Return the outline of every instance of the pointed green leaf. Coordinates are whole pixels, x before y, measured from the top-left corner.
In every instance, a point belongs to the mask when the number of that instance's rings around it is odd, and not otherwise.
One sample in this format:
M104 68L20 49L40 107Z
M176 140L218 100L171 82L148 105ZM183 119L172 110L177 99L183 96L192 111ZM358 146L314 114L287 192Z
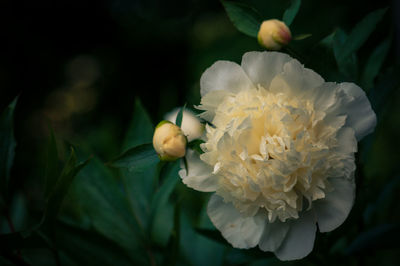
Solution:
M378 46L372 53L368 59L361 78L361 82L362 82L364 89L369 90L373 85L374 80L378 74L386 57L390 47L392 37L388 37L380 44Z
M71 154L62 171L61 174L49 196L46 207L44 218L44 223L46 224L50 223L51 225L57 217L61 207L63 201L73 180L80 170L88 164L89 160L86 161L77 165L76 166L77 159L75 153L73 149L71 149Z
M132 121L131 121L124 140L122 150L126 151L129 149L145 143L148 143L152 141L153 131L154 131L154 127L148 114L142 105L139 99L136 99L134 107L133 116Z
M354 52L349 56L345 58L342 60L338 59L340 58L340 53L341 47L346 44L347 41L349 37L348 36L343 30L339 28L335 32L333 38L333 50L338 67L339 71L348 79L350 79L355 80L358 74L358 70L357 59L356 55Z
M301 5L301 0L292 0L290 5L286 10L283 15L283 22L288 26L290 26L292 23L298 12Z
M295 36L294 35L293 40L298 41L306 39L312 36L312 34L300 34Z
M125 167L120 170L124 187L130 206L136 218L141 225L146 225L149 217L151 199L154 193L155 185L159 171L157 167L159 160L155 157L149 156L153 158L147 164L142 167L137 167L133 168ZM131 120L122 150L127 152L131 148L139 146L145 143L151 143L154 129L153 125L148 114L137 98L135 105L132 122ZM151 155L154 155L152 147L148 146Z
M154 219L160 214L160 210L165 206L179 179L178 171L180 170L180 162L179 160L172 163L166 164L163 172L162 173L162 177L163 181L161 186L154 195L151 205L151 214L148 227L149 231L153 230L154 223Z
M58 152L57 145L53 129L50 126L50 137L49 142L47 148L47 157L45 175L45 197L48 198L52 190L55 185L60 174Z
M355 26L349 35L345 42L340 48L337 55L337 61L340 62L344 61L360 48L368 38L373 31L378 23L383 17L386 12L387 8L383 9L379 9L374 11L370 13Z
M177 115L175 123L178 127L181 127L182 123L183 115L186 105L186 102L185 104L180 110Z
M152 142L147 144L143 144L130 149L112 161L108 163L111 166L118 168L126 168L131 171L137 169L145 169L150 166L159 161L159 158L153 147Z
M18 98L15 98L7 108L3 112L0 117L0 191L1 195L6 202L8 198L8 184L10 177L10 173L12 164L14 159L16 143L14 136L13 125L14 113L16 104Z
M63 213L62 220L86 229L93 229L111 241L115 244L132 253L136 253L141 244L140 242L145 240L143 226L137 218L136 214L132 210L120 182L105 165L96 158L92 158L89 164L78 174L71 187L63 207ZM136 254L138 258L144 254Z
M251 37L257 37L260 26L262 21L261 17L257 11L253 8L244 4L235 2L225 1L221 1L226 11L228 16L236 28L241 32Z

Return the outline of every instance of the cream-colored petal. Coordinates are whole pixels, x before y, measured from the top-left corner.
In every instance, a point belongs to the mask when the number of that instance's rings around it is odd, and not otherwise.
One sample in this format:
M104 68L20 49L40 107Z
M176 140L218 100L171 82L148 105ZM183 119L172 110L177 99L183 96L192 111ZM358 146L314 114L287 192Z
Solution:
M268 223L268 221L266 221L265 227L259 243L259 248L264 251L270 251L275 252L280 246L285 238L287 233L288 233L289 227L289 223L287 222L281 222L278 220L273 223Z
M186 154L187 163L188 169L188 173L183 165L182 168L179 172L179 174L182 179L183 183L192 188L200 191L207 192L211 192L216 190L218 186L217 185L217 179L218 177L212 174L213 169L202 161L199 157L199 154L195 151L189 149Z
M248 52L243 55L241 66L255 85L259 84L268 90L270 84L272 80L275 76L283 71L284 64L292 60L287 54L276 52Z
M346 93L349 97L348 101L345 102L343 107L345 110L348 116L346 121L346 125L354 129L357 140L361 140L365 136L369 134L373 131L375 127L377 122L377 118L365 93L362 89L353 83L339 83L339 89Z
M221 197L216 194L212 195L208 204L207 212L212 222L217 229L220 230L224 238L235 248L251 248L256 246L259 242L265 225L264 220L266 218L260 215L252 216L242 216L231 203L225 203Z
M253 85L249 78L243 70L239 65L233 62L227 61L218 61L209 68L204 72L200 80L200 90L201 96L205 96L209 92L217 90L224 90L237 93L242 90L252 89Z
M316 231L316 221L315 214L312 210L302 213L298 219L290 221L290 228L281 246L277 249L275 253L277 257L281 260L294 260L303 258L309 254L312 251L314 243Z
M344 221L347 217L353 205L355 196L355 185L353 180L349 180L344 178L333 178L329 180L334 189L333 191L327 193L326 198L318 200L313 203L313 208L316 213L319 230L321 232L328 232L333 230L340 226Z
M271 85L270 90L276 93L286 93L293 96L297 98L301 98L307 96L324 83L324 79L322 77L312 70L304 67L300 62L295 59L293 59L288 62L284 64L282 73L278 75L271 81Z

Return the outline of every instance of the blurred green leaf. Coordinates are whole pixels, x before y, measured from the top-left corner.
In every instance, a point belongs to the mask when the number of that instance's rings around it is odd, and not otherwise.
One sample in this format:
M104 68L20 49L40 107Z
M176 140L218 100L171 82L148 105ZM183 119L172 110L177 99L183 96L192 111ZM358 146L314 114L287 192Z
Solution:
M285 11L282 19L284 23L288 26L290 26L295 18L298 12L301 5L301 0L292 0L290 5Z
M18 98L15 98L10 104L3 112L0 117L0 191L4 201L8 201L8 184L10 176L10 172L12 164L14 159L16 143L14 136L13 125L14 114L15 108Z
M132 210L122 188L121 184L104 165L97 158L93 158L87 166L79 173L72 186L63 208L63 221L69 224L88 230L93 229L108 239L128 252L131 258L140 260L147 255L137 251L142 248L142 243L145 239L143 225L141 224Z
M84 162L77 165L77 159L75 154L74 149L71 149L71 154L62 171L60 176L57 181L54 188L51 192L48 199L45 211L44 218L44 223L45 225L49 223L52 224L57 217L64 199L67 194L69 188L78 172L88 164L89 159Z
M367 254L368 252L375 251L382 249L392 248L396 248L400 247L400 243L398 240L400 236L400 225L396 224L381 224L367 231L360 234L349 246L345 251L345 254L350 255L363 253Z
M179 175L178 172L180 168L180 160L174 161L176 162L166 164L162 172L161 178L163 179L162 185L159 188L155 193L151 203L151 211L148 229L152 231L154 224L154 220L160 215L160 211L164 208L179 179Z
M230 247L230 245L222 236L220 231L212 229L196 228L195 227L196 232L207 238L229 247Z
M295 36L294 35L293 40L298 41L306 39L312 36L312 34L300 34Z
M50 137L49 142L47 148L47 157L45 173L45 198L47 199L50 195L51 192L57 181L60 174L58 152L56 140L53 128L50 127Z
M123 184L131 209L139 223L143 226L147 225L150 214L150 206L151 202L162 163L159 163L159 159L155 158L145 167L135 167L134 169L124 168L120 169ZM133 117L130 123L128 133L126 136L122 150L125 151L142 144L151 142L154 128L146 111L141 105L139 100L136 100L135 108L133 113ZM150 153L154 155L152 151L152 147L149 147Z
M387 38L384 41L378 45L369 57L361 77L361 82L365 90L368 90L373 87L373 83L380 70L389 50L392 39L391 36Z
M181 213L181 207L179 203L178 202L175 206L174 210L173 225L173 230L168 246L168 251L169 251L166 257L166 261L165 265L176 265L179 256L180 236L180 231L181 225L180 227Z
M339 64L344 61L360 48L368 38L375 28L378 23L383 17L386 12L387 8L383 9L379 9L374 11L370 13L355 26L344 43L340 47L337 54L337 60Z
M373 217L377 215L383 216L386 214L390 213L391 201L396 202L398 198L396 191L400 186L400 174L391 179L387 183L379 194L376 200L372 203L368 205L363 214L364 221L368 224L372 222Z
M180 127L181 127L182 123L183 115L186 105L186 102L185 104L179 111L176 118L175 124Z
M355 80L358 74L358 70L357 59L356 55L354 52L349 56L341 60L339 60L341 49L346 43L349 37L347 35L343 30L339 28L335 32L333 36L333 51L335 56L339 71L348 79Z
M139 99L136 99L135 102L132 121L131 121L124 140L122 148L122 151L126 151L129 149L145 143L151 143L153 134L154 127L148 114L142 105Z
M205 237L193 229L197 227L197 225L193 225L194 221L190 221L188 216L188 212L193 211L188 209L181 212L181 219L180 223L181 231L180 252L181 256L185 258L189 261L191 265L197 266L201 266L206 265L211 266L230 265L228 264L223 264L223 258L226 253L227 249L233 248L226 242L222 244L206 237ZM203 212L199 213L196 214L200 216ZM205 226L200 224L199 226ZM188 242L191 245L187 245ZM185 264L189 266L189 263ZM208 215L204 213L206 216Z
M375 86L370 90L369 94L369 98L372 106L378 117L378 121L382 116L384 112L385 107L387 107L389 101L400 85L400 69L395 67L394 68L390 68L385 71L378 79Z
M120 248L111 241L97 233L90 230L84 230L64 224L59 224L57 227L57 247L69 257L75 263L72 265L142 265L146 264L146 260L131 260L124 250ZM62 265L69 265L64 261Z
M152 142L147 144L143 144L130 149L112 161L108 163L111 166L119 168L126 168L131 171L135 169L144 169L154 164L154 162L158 162L159 160L158 156L153 147Z
M244 4L235 2L227 1L221 1L226 11L228 16L236 28L241 32L251 37L257 37L258 33L262 20L260 14L253 8Z

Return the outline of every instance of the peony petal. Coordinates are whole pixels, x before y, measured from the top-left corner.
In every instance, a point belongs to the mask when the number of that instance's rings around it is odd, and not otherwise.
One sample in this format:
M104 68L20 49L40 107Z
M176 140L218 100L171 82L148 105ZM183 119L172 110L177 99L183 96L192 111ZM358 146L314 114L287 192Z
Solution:
M377 118L365 93L362 89L353 83L343 83L339 84L339 90L344 92L351 97L350 100L346 101L343 107L344 107L345 111L348 116L346 121L346 125L354 129L357 140L361 140L365 136L369 134L373 131L375 127L377 122Z
M333 230L340 226L344 221L347 217L353 205L355 196L355 186L354 181L343 178L333 178L328 180L334 188L334 190L328 193L325 198L317 201L313 203L313 208L316 213L319 230L321 232L328 232Z
M248 52L243 55L241 66L255 85L259 84L268 90L270 84L272 80L275 76L283 71L283 67L285 63L289 62L292 58L285 54L277 52Z
M218 61L209 68L204 72L200 80L200 89L201 96L204 96L211 91L220 90L224 90L237 93L242 90L250 89L253 85L249 78L243 70L238 64L228 61Z
M338 152L346 154L350 153L354 153L357 152L357 141L355 137L355 134L353 129L349 127L342 127L337 133L337 138L338 146L336 149Z
M284 222L284 223L278 220L273 223L268 223L268 221L265 225L264 231L261 237L259 244L259 248L264 251L270 251L275 252L280 246L285 237L288 232L289 228L289 224L288 222Z
M214 119L216 110L221 102L228 96L235 95L230 92L223 90L215 90L209 92L204 96L201 99L200 105L195 107L199 110L203 110L206 112L201 113L199 116L205 120L210 122Z
M309 95L314 93L317 88L324 84L324 80L322 77L312 70L304 67L300 62L295 59L292 59L283 66L283 72L275 77L271 82L271 91L278 93L288 93L297 98L301 98L305 95L309 96ZM285 90L281 91L283 87Z
M261 235L264 229L265 221L264 223L265 217L260 215L243 217L231 203L225 203L221 197L213 193L208 204L207 212L212 222L217 229L220 230L224 238L235 248L250 248L254 247L259 243Z
M312 211L308 211L303 213L302 213L298 219L290 221L290 228L286 236L281 245L275 253L277 257L281 260L292 260L304 258L306 256L312 251L314 243L316 231L316 226L315 213Z
M179 174L182 179L183 183L192 188L200 191L207 192L211 192L217 190L217 176L212 174L213 169L201 160L197 152L192 150L188 150L186 154L187 163L188 169L188 174L184 168L179 171Z

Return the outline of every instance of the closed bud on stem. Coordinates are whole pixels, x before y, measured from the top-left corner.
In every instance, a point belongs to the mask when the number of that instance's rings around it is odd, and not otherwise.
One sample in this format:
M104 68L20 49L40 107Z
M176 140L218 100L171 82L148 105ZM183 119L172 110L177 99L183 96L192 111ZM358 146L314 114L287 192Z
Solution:
M186 150L187 140L181 128L174 124L168 121L162 120L156 127L153 137L153 146L162 161L173 161L184 156L185 156Z
M290 42L292 38L290 30L285 23L276 19L271 19L263 22L260 27L257 38L260 45L270 50L279 50Z

